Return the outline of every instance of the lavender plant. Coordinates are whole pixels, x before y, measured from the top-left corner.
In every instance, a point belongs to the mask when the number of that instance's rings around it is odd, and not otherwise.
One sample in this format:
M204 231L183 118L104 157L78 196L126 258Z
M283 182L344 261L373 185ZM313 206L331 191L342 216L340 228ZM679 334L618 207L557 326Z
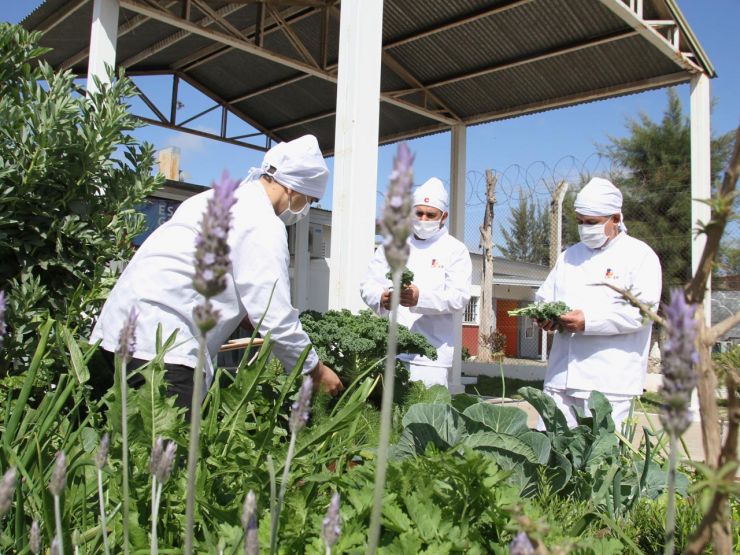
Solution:
M4 291L0 291L0 348L2 347L4 338L6 331L5 317L6 305L5 295Z
M10 467L5 473L0 484L0 519L7 513L11 506L13 497L15 492L16 478L16 471L15 467Z
M107 526L107 521L104 497L103 482L103 469L107 463L109 447L109 434L104 434L100 442L98 452L96 455L96 461L98 492L102 534L105 555L110 555Z
M206 335L217 323L219 315L212 305L209 299L223 291L226 286L226 278L231 266L227 238L231 220L231 208L235 202L234 193L238 185L238 181L232 180L225 171L221 179L213 185L213 193L207 204L201 223L201 232L196 240L194 288L205 297L204 303L193 310L193 318L200 332L199 339L198 360L194 373L194 384L191 409L191 424L187 472L188 487L186 505L185 551L186 555L192 555L195 500L196 469L199 446L201 418L201 406L203 394L203 375L206 352Z
M383 237L384 252L393 277L393 289L391 295L391 308L387 355L385 365L383 394L381 408L381 418L375 478L373 506L368 534L368 553L372 555L377 549L379 540L388 452L388 446L390 438L395 364L397 341L397 311L399 302L401 274L406 265L409 254L408 238L411 231L412 188L413 174L412 168L414 157L406 143L400 143L396 154L388 188L381 226Z
M63 451L58 451L56 455L51 477L48 488L52 494L54 502L55 528L55 536L52 545L52 553L54 553L54 544L56 543L58 553L64 554L63 543L63 538L61 514L60 498L66 484L66 458Z
M38 555L41 550L41 535L38 523L36 520L33 520L30 530L29 537L29 549L33 555Z
M256 510L256 497L251 489L245 499L242 515L242 526L244 533L244 551L245 555L257 555L259 549L257 517Z
M695 318L695 307L687 303L682 289L674 289L671 293L669 303L664 308L668 338L663 347L663 381L660 391L662 406L660 417L664 430L668 433L670 446L669 455L669 468L667 485L666 532L664 554L671 555L675 552L675 493L676 455L678 438L684 433L691 423L690 403L692 391L696 385L697 378L694 366L698 361L698 353L695 345L697 330Z
M177 447L173 441L169 441L165 446L164 439L160 436L156 440L151 452L149 467L150 472L152 476L152 502L151 521L150 554L157 555L158 551L157 526L159 509L163 486L169 480L172 470Z
M325 517L322 524L322 536L326 549L326 555L331 555L331 551L338 539L341 532L340 497L339 492L334 492Z
M128 386L127 377L127 365L135 352L137 311L132 307L120 332L116 355L119 378L121 401L122 462L122 489L123 547L125 555L129 554L129 469L127 391Z
M535 550L533 544L526 533L521 530L515 537L509 545L509 555L535 555Z
M304 428L308 421L310 413L312 392L313 392L313 379L307 374L303 380L297 399L292 405L289 420L289 427L291 434L288 450L284 467L280 489L277 501L273 510L271 521L270 550L271 553L276 553L280 514L284 499L291 465L295 452L295 447L298 433Z

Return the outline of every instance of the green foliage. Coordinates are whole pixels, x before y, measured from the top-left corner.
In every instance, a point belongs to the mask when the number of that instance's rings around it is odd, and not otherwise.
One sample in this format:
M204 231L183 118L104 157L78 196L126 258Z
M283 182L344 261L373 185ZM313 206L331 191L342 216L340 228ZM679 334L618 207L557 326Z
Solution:
M665 497L661 496L655 502L644 499L637 503L629 517L624 523L624 534L631 538L646 555L660 555L664 552L666 509ZM698 526L702 518L702 509L694 500L677 497L676 502L676 518L675 549L676 553L682 553L691 534Z
M151 174L154 159L151 145L139 145L130 132L140 125L128 112L125 99L135 94L134 85L123 76L90 97L82 93L74 83L72 72L55 73L51 67L37 58L46 51L38 46L39 35L5 23L0 25L0 204L0 280L8 296L6 357L0 361L0 374L11 370L11 361L27 360L32 348L34 330L45 320L48 314L86 330L117 270L132 255L131 240L142 228L144 218L133 210L160 181Z
M674 89L669 89L667 107L660 122L654 122L644 113L636 119L629 119L626 125L629 135L623 138L610 137L610 144L602 150L621 170L613 179L624 195L623 214L630 234L644 241L654 249L660 258L663 271L663 293L675 287L682 287L690 277L691 268L689 264L693 222L691 218L691 168L690 125L683 113L679 97ZM732 133L712 139L712 182L716 183L731 151Z
M400 286L402 289L407 287L411 285L413 281L414 277L414 273L410 270L408 268L404 268L403 273L402 271L400 282ZM390 271L386 273L386 278L392 281L393 277Z
M499 246L503 256L511 260L521 261L544 265L549 265L549 216L547 210L540 206L534 201L530 202L520 189L519 207L512 207L509 219L509 229L502 227L502 231L506 246Z
M524 307L507 312L509 316L527 316L542 321L550 321L557 322L562 315L570 311L570 308L562 301L554 302L542 302L534 303Z

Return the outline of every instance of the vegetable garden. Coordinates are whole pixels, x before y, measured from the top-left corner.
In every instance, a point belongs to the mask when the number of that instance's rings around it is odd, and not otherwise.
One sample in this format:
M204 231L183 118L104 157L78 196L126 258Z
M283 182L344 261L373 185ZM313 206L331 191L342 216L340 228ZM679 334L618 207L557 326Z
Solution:
M142 227L134 208L158 182L151 177L152 147L136 143L129 134L137 122L126 112L125 99L135 91L124 76L88 98L79 94L69 74L56 74L38 61L37 36L10 25L0 25L0 204L0 256L5 267L0 273L0 382L0 553L155 553L471 553L633 553L702 552L708 544L707 528L740 519L736 482L737 456L724 465L676 462L670 452L676 438L646 430L641 445L632 445L633 424L615 431L608 400L595 391L573 430L549 398L532 387L518 391L541 415L544 431L531 430L521 409L411 383L393 355L396 351L434 354L424 338L368 312L305 313L300 317L322 360L337 371L346 388L338 399L311 393L310 382L300 377L301 364L284 370L272 357L269 334L257 354L247 352L236 370L220 368L191 422L165 393L163 357L177 337L158 337L159 355L140 371L146 384L132 390L123 378L136 327L122 334L115 384L100 397L95 394L97 346L86 343L91 322L115 276L117 264L130 256L130 240ZM393 272L395 307L398 303L405 238L397 236L409 209L407 175L414 159L400 150L393 184L402 199L387 212L386 228L400 246ZM727 368L729 437L737 437L737 368ZM676 527L666 543L666 521L673 513ZM736 549L740 546L736 528L731 539Z

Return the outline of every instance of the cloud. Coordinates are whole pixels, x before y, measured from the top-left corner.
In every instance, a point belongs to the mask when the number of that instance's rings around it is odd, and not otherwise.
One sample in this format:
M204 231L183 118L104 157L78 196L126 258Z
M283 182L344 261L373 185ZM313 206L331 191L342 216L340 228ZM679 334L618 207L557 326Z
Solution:
M165 142L165 147L178 147L183 154L188 154L201 153L205 151L210 140L204 137L184 132L179 132L168 137ZM195 128L199 131L216 134L216 131L205 126L199 126Z

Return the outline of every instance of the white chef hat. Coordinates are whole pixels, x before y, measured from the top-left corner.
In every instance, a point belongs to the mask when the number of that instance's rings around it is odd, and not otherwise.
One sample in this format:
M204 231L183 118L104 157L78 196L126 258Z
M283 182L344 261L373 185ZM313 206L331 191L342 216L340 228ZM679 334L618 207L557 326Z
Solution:
M316 199L320 199L323 195L327 185L329 172L315 136L311 135L305 135L291 141L279 143L270 149L265 155L261 167L261 172L271 176L280 184L290 189Z
M431 206L444 212L448 212L448 203L449 197L444 185L440 179L433 177L428 180L414 191L413 200L414 206L421 205Z
M593 177L580 191L575 200L574 207L576 212L584 216L610 216L616 214L620 214L620 229L625 232L627 229L623 221L623 217L621 212L623 200L622 194L616 186L608 180L603 178Z

